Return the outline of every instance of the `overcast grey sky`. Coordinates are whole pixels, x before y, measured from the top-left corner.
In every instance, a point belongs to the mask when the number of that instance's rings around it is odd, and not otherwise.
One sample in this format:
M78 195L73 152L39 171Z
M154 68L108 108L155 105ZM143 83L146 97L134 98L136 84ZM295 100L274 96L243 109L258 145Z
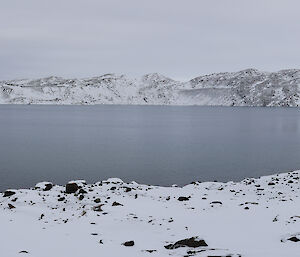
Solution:
M223 71L234 71L252 67L268 71L272 71L289 68L300 68L300 0L294 0L170 0L54 0L3 0L0 4L0 79L31 78L53 75L68 77L84 77L100 75L107 73L127 74L131 76L139 76L146 73L158 72L176 79L186 80L199 75Z

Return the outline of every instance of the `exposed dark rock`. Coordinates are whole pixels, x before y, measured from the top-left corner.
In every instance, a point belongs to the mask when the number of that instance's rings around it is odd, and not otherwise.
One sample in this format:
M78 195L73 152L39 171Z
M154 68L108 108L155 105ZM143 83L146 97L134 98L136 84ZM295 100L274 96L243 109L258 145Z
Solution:
M62 197L58 198L58 201L64 201L65 199L65 197Z
M71 193L75 193L79 188L77 184L75 183L69 183L67 184L66 185L66 193L70 194Z
M11 196L15 194L15 192L7 190L6 192L5 190L3 197L7 197Z
M177 199L179 201L188 201L189 199L189 197L186 197L182 196Z
M194 247L192 248L200 247L204 247L208 246L205 241L201 239L199 240L197 240L197 237L193 237L191 238L180 240L173 244L171 244L164 246L165 248L170 250L172 249L176 249L180 247Z
M16 208L16 207L9 203L8 204L9 209L13 209Z
M256 202L245 202L245 204L247 204L258 205L258 203Z
M78 198L80 201L84 199L84 195L83 194L79 195L79 198Z
M145 251L150 253L158 251L156 250L145 250Z
M213 201L209 204L221 204L222 206L222 202L220 201Z
M134 246L134 241L126 241L128 242L124 242L123 245L129 247L130 246Z
M24 253L28 254L29 252L24 250L19 252L20 253Z
M112 203L112 206L124 206L122 204L115 201L115 202Z
M97 198L93 201L96 203L100 203L101 202L100 198Z
M79 192L79 194L86 194L88 192L83 189L80 189Z
M103 211L101 207L103 206L102 203L101 205L95 206L94 205L93 210L99 212Z
M47 183L49 184L45 184L45 189L44 187L43 191L48 191L52 189L53 185L52 183Z
M293 236L293 237L286 239L293 242L299 242L300 240L300 239L296 238L298 237Z
M129 187L123 187L125 188L125 192L130 192L132 189Z

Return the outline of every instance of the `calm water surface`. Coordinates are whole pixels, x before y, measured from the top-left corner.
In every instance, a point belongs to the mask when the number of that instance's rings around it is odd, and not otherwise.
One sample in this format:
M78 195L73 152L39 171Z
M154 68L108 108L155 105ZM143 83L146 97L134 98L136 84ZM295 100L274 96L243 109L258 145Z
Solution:
M47 180L62 184L69 180L82 178L91 183L111 177L119 177L126 181L134 180L141 183L161 185L184 184L197 180L205 181L212 180L225 181L242 179L246 177L256 177L280 171L300 169L300 109L294 108L198 107L142 106L32 106L0 105L0 189L34 186L36 182Z

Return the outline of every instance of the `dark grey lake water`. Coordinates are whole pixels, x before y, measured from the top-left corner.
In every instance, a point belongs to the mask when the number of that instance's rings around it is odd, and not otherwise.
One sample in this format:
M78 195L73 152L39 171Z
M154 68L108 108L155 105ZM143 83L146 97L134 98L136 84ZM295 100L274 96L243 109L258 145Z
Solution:
M163 185L179 184L183 185L195 180L206 181L216 180L221 181L240 180L246 177L256 177L277 172L300 169L300 109L294 108L215 107L137 106L82 106L0 105L0 190L34 186L36 182L47 181L62 184L72 179L85 179L89 182L95 182L112 177L118 177L126 181L135 181L148 184Z

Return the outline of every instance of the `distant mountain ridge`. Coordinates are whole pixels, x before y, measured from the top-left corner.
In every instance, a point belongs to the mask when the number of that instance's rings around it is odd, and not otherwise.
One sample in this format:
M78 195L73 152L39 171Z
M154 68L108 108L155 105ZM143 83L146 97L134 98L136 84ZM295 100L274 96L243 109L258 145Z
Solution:
M291 69L274 72L264 72L254 69L248 69L237 72L232 72L216 73L197 77L186 82L180 82L156 73L147 74L139 78L131 79L124 75L108 74L97 77L82 79L66 79L59 77L50 77L38 79L28 79L20 80L0 81L0 104L100 104L125 104L148 105L181 105L236 106L290 106L292 107L300 105L300 70Z

